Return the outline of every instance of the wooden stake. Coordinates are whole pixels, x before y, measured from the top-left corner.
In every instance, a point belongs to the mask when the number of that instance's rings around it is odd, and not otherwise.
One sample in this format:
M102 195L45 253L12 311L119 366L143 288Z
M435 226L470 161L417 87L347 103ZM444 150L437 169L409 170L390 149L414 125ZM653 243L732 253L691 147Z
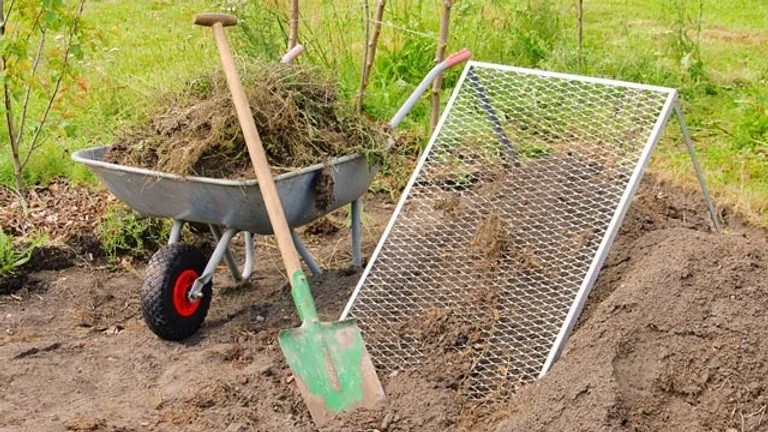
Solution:
M362 111L362 104L365 82L366 69L370 46L369 44L370 24L370 13L368 0L361 0L364 16L364 44L365 42L362 64L361 78L356 97L356 111L359 115Z
M357 109L358 113L362 112L362 106L365 90L367 87L373 63L375 59L378 41L381 31L383 16L386 4L386 0L378 0L374 21L374 30L369 40L368 40L365 52L365 58L361 80L361 84L357 96Z
M298 41L299 14L299 0L291 0L290 19L290 29L288 45L288 49L290 49L297 45Z
M444 0L440 18L439 38L436 52L435 63L436 64L444 60L448 37L450 17L450 12L454 2L453 0ZM435 129L440 117L440 92L442 84L442 73L435 78L433 83L432 94L431 131Z
M583 0L578 0L577 21L578 19L578 51L579 67L582 68L582 57L583 35Z

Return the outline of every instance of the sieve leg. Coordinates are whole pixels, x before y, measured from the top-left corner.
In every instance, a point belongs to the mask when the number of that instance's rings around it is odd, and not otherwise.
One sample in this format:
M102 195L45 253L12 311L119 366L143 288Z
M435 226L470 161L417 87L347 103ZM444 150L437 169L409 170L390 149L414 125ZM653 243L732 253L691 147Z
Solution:
M703 194L710 217L717 232L721 231L721 226L714 203L709 192L701 167L696 156L691 137L688 129L683 117L682 112L677 102L674 107L674 111L682 132L683 138L687 148Z
M476 93L479 100L481 108L485 111L487 120L491 123L493 130L502 146L504 150L508 155L514 165L518 164L519 157L506 134L496 113L488 98L486 91L480 82L479 77L474 73L472 69L468 69L466 77L470 85Z

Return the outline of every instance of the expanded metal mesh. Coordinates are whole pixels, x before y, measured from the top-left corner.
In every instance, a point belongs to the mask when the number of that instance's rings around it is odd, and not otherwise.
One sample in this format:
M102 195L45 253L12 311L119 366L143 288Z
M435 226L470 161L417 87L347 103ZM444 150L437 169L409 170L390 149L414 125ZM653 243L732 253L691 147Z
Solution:
M674 90L641 86L475 63L468 64L445 115L396 214L351 301L350 315L360 321L370 353L381 373L408 369L430 358L447 369L462 368L460 390L476 399L505 395L539 376L568 314L596 256L619 206L634 171L643 169L640 156L654 144L674 96Z

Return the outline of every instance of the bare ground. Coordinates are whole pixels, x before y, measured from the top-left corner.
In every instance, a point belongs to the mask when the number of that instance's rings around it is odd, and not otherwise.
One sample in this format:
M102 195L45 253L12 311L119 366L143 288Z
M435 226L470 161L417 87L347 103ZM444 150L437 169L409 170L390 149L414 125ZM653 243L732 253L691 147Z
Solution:
M722 236L708 232L705 212L697 196L646 180L635 201L567 349L549 375L496 407L471 407L456 398L448 383L423 374L381 377L391 401L386 406L344 417L326 430L426 430L532 430L733 430L766 431L768 332L764 322L768 306L768 258L765 232L740 225L736 217L729 217L729 230ZM215 280L214 299L205 326L184 344L160 341L144 326L137 309L142 267L111 272L91 265L31 273L22 289L0 297L0 383L0 431L203 431L314 431L276 342L278 329L297 325L274 246L264 238L259 242L258 270L250 282L236 286L220 271ZM326 268L336 268L311 281L322 316L335 319L360 275L358 270L346 269L348 232L335 217L330 225L314 227L306 238ZM365 251L368 256L394 207L377 198L369 199Z

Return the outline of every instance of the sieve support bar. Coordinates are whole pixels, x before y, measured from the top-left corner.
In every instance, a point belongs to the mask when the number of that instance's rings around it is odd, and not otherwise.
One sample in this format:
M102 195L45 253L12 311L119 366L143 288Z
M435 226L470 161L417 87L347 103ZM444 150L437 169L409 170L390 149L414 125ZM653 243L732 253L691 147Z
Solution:
M709 214L716 230L720 232L722 228L718 216L717 211L711 196L704 177L703 172L697 157L687 125L683 117L682 112L677 102L674 107L674 112L682 133L684 141L691 159Z
M486 115L487 119L492 126L493 130L502 146L504 150L509 156L512 163L516 165L518 163L519 157L517 153L514 149L501 124L499 118L489 100L487 94L478 77L471 68L467 72L467 80L475 92L482 108Z

